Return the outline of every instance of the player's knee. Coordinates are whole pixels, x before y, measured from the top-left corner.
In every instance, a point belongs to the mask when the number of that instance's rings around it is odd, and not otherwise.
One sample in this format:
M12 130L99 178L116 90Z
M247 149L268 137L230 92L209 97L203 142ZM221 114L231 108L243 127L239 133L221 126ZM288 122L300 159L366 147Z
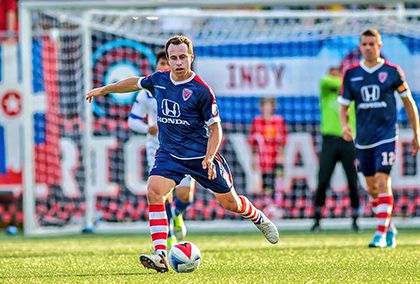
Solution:
M159 203L163 203L165 200L163 192L158 188L154 186L148 186L147 195L147 196L149 203L154 204Z
M375 184L377 189L377 193L385 193L389 191L390 189L390 180L389 175L382 173L378 173L375 177Z
M372 179L368 181L367 180L366 187L367 191L369 194L370 195L375 198L375 197L377 194L377 190L376 181Z
M386 192L387 188L387 185L385 181L381 179L378 179L376 184L377 192L380 193Z

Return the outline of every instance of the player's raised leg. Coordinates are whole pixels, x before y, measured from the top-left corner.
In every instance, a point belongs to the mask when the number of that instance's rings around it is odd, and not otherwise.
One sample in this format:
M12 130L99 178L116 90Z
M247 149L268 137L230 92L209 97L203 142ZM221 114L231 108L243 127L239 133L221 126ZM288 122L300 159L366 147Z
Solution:
M148 178L148 190L147 195L149 207L149 218L150 232L153 244L154 254L144 254L140 256L140 262L147 268L153 269L159 272L168 272L169 269L167 259L167 248L168 226L168 222L165 207L165 202L168 194L170 194L176 183L172 180L161 176L153 175Z
M223 207L228 210L237 213L241 214L243 218L251 220L255 225L263 234L270 243L274 244L278 242L279 238L279 234L276 226L265 216L263 212L255 207L245 196L241 195L237 195L235 189L232 187L230 192L226 193L218 193L214 192L215 196Z
M228 164L222 155L216 154L214 160L203 160L201 164L206 164L200 172L191 174L192 177L205 188L211 189L221 205L227 210L232 212L241 214L245 218L251 220L263 234L269 242L274 244L278 242L279 234L275 225L264 215L262 211L256 208L245 196L241 195L238 196L233 185L232 176Z

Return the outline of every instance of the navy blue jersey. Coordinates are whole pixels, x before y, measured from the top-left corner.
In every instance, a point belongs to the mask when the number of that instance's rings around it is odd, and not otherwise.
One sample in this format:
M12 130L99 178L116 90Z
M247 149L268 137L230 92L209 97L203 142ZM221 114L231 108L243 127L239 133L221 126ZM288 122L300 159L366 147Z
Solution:
M208 126L220 120L215 97L210 87L205 83L195 74L186 80L181 82L174 81L170 76L170 71L162 72L158 71L147 77L142 77L137 85L150 91L157 101L157 118L159 133L160 150L165 151L177 158L182 159L191 159L202 158L206 155L208 136L209 138Z
M339 102L348 106L353 99L355 101L356 113L356 126L357 130L356 143L356 148L361 149L366 149L390 142L395 141L397 134L397 113L396 100L394 94L395 90L401 96L407 96L407 90L402 71L398 66L383 61L372 68L366 67L363 62L348 69L344 76Z

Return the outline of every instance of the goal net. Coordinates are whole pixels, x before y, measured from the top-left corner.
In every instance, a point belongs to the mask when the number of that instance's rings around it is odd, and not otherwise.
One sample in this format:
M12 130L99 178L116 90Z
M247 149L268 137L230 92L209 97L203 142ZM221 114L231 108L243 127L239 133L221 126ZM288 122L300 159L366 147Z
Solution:
M185 34L193 40L195 53L194 70L215 90L225 133L221 151L231 165L236 191L247 195L274 220L310 218L313 214L313 196L317 183L320 142L319 82L330 66L339 66L343 69L360 60L358 48L359 33L366 28L375 27L383 34L383 57L403 67L416 102L420 104L420 81L415 79L420 62L420 14L416 11L335 12L319 11L275 11L164 9L120 9L116 3L114 9L58 8L23 6L22 19L22 55L29 69L24 75L26 90L24 105L26 117L25 134L35 139L26 139L25 190L25 227L28 234L74 231L90 225L113 231L129 228L146 228L147 222L145 136L134 133L128 127L127 118L136 93L122 95L114 94L99 98L91 105L85 104L84 97L87 90L133 75L142 76L152 73L155 66L155 52L162 48L167 38L175 34ZM253 166L249 136L252 120L260 113L259 102L262 97L276 98L276 114L281 115L286 124L287 134L282 164L275 172L272 192L262 187L262 172ZM396 216L420 217L420 156L412 157L408 151L412 133L404 110L401 106L399 112L400 137L397 147L397 159L392 173L395 198L394 212ZM333 175L323 214L327 218L350 217L351 211L346 179L339 163ZM241 219L221 208L208 190L197 188L193 204L186 213L186 219L201 221ZM361 181L361 216L373 216Z

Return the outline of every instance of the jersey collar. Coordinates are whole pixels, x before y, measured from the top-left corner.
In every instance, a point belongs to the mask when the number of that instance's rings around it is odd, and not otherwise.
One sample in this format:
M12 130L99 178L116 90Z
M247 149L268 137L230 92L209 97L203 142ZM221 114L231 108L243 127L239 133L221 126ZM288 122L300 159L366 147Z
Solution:
M370 68L365 65L363 59L360 63L361 68L367 72L371 74L378 70L380 68L384 65L384 61L386 61L382 58L380 58L379 63L376 65Z
M196 75L193 71L192 74L190 77L183 81L174 81L172 78L172 72L170 72L170 79L173 84L176 85L184 84L190 82Z

